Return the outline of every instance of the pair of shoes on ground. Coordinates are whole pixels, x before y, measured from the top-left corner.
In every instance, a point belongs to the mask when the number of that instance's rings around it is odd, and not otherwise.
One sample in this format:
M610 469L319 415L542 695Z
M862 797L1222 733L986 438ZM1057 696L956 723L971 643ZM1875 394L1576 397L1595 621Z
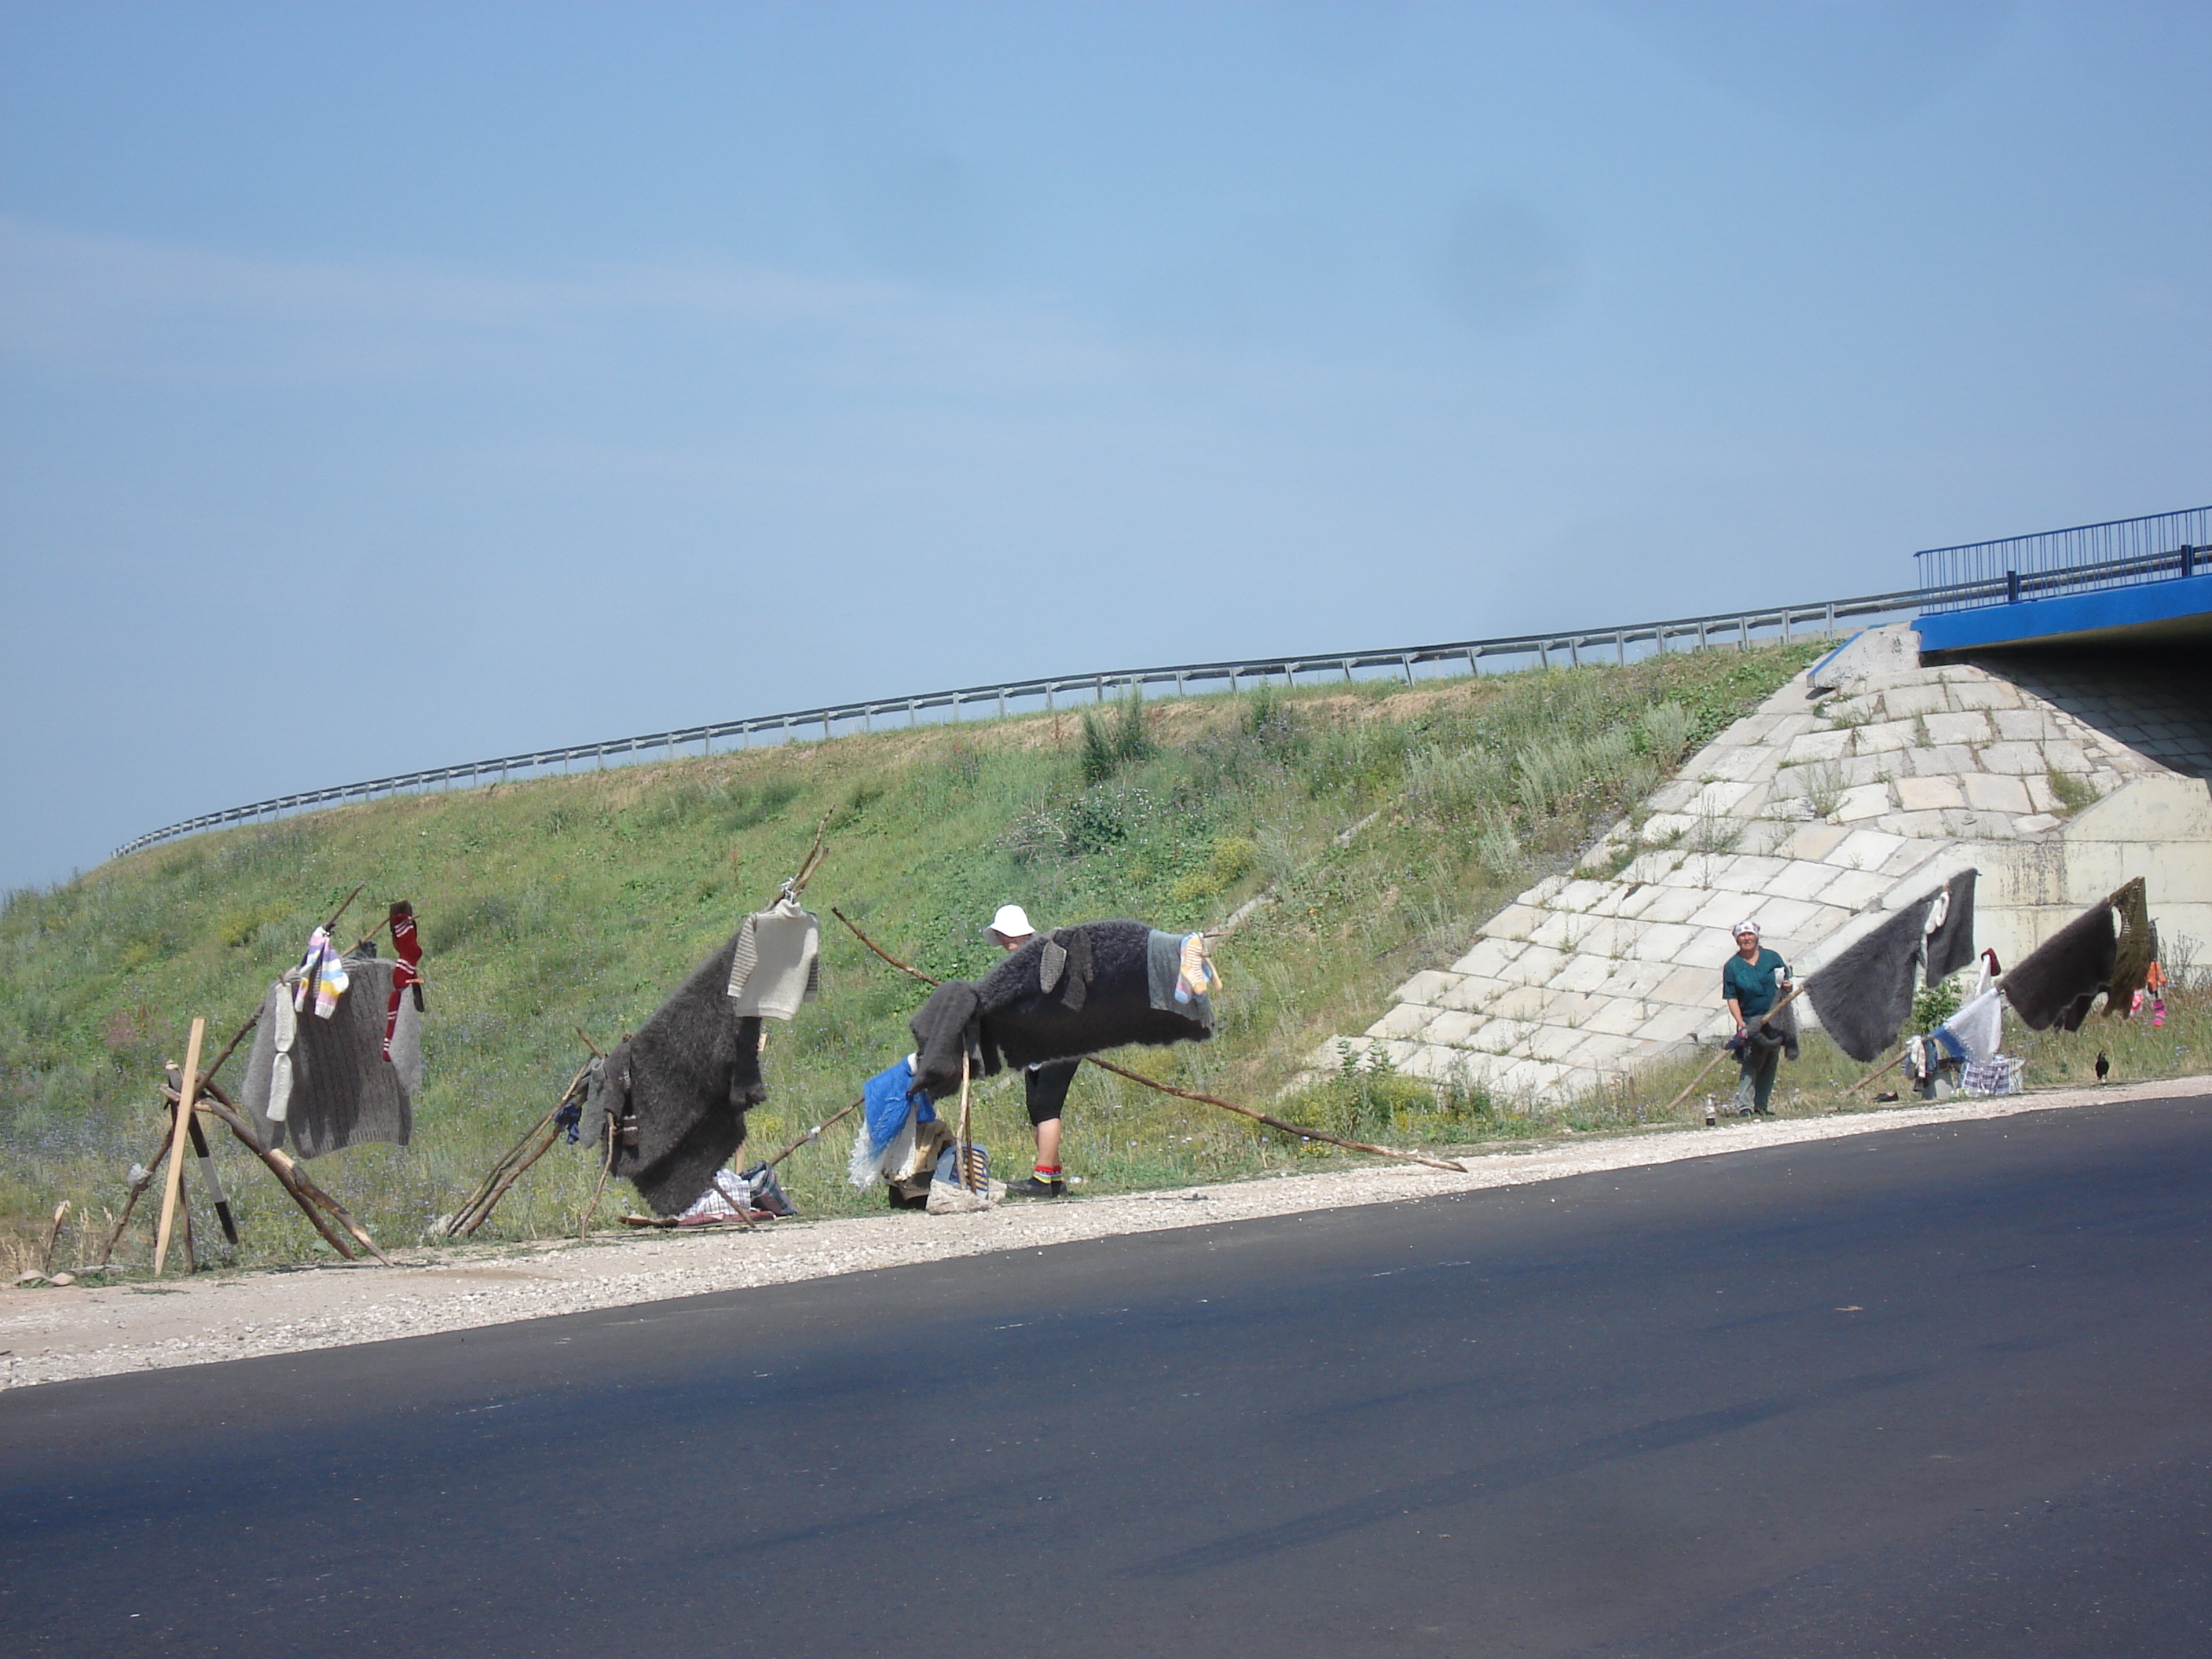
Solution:
M1063 1180L1043 1181L1033 1175L1024 1181L1009 1184L1005 1195L1009 1198L1058 1198L1066 1195L1066 1182Z

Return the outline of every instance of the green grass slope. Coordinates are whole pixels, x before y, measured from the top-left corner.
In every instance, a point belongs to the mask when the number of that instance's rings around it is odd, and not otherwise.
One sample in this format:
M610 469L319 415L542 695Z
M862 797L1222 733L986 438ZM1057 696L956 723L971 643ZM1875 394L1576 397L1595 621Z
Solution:
M14 893L0 915L0 1229L20 1266L62 1200L74 1206L57 1266L94 1251L125 1191L125 1170L158 1144L155 1078L199 1013L220 1044L349 888L366 881L348 939L398 897L416 903L428 951L427 1076L410 1148L359 1147L319 1162L314 1172L384 1237L410 1243L553 1101L580 1061L580 1029L604 1048L635 1025L796 866L825 817L830 857L806 896L827 923L823 1000L769 1033L770 1105L752 1117L753 1149L773 1147L853 1099L864 1079L902 1054L921 988L871 957L826 915L835 903L894 951L935 975L978 975L994 957L979 928L998 903L1018 901L1045 925L1128 914L1170 927L1214 924L1263 888L1273 898L1220 951L1228 987L1215 1042L1135 1060L1159 1076L1261 1102L1295 1078L1323 1037L1370 1023L1408 972L1456 953L1474 925L1543 869L1559 866L1696 747L1803 665L1814 648L1800 646L1474 679L1260 692L848 737L442 794L404 797L153 848L51 891ZM1085 1070L1070 1103L1068 1163L1098 1190L1251 1172L1305 1155L1230 1118ZM1481 1097L1439 1100L1398 1079L1369 1077L1310 1090L1293 1105L1340 1127L1455 1143L1518 1125ZM509 1195L489 1236L573 1231L595 1170L590 1149L561 1147ZM320 1248L270 1182L229 1156L251 1261L311 1256ZM878 1203L843 1186L842 1129L786 1166L801 1208L822 1215ZM1028 1136L1015 1080L981 1091L981 1138L1009 1170L1023 1172ZM143 1228L136 1223L117 1260L143 1260Z

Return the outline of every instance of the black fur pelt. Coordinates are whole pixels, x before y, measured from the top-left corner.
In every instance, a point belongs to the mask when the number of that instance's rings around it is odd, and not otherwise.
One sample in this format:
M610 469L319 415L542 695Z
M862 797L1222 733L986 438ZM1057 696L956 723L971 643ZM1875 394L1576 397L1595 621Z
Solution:
M1036 1063L1077 1058L1128 1044L1161 1046L1210 1037L1211 1027L1197 1014L1152 1007L1147 952L1152 928L1141 921L1093 921L1030 939L974 985L953 981L939 988L909 1024L915 1039L917 1084L937 1100L958 1093L963 1036L981 1076ZM1052 990L1042 987L1043 957L1048 944L1066 954Z
M2003 976L2000 984L2008 1005L2030 1029L2040 1031L2057 1024L2067 1031L2078 1030L2098 994L2113 981L2118 941L2109 901L2099 902L2056 932Z
M706 1191L715 1172L743 1146L746 1109L768 1097L759 1063L760 1018L737 1017L726 989L738 937L734 934L665 1000L635 1036L616 1048L602 1066L603 1083L589 1099L581 1133L605 1155L609 1115L617 1121L611 1173L629 1179L648 1206L663 1217L681 1212ZM636 1145L626 1145L620 1127L626 1111L635 1115Z

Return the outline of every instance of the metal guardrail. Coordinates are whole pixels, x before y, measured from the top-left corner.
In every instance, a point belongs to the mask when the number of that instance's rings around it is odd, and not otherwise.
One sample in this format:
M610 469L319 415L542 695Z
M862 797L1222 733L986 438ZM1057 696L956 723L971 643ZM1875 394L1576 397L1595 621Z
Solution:
M1788 639L1814 628L1832 636L1838 622L1925 608L1926 594L1915 590L1585 630L1528 635L1382 650L1239 659L1028 679L848 703L696 726L603 742L535 750L290 794L191 817L140 836L115 849L115 858L199 831L407 791L507 781L589 761L599 768L659 753L670 758L695 743L708 754L717 740L750 741L765 732L782 741L818 728L824 739L844 729L872 730L875 720L904 715L911 726L925 713L948 709L956 721L963 709L983 704L1002 717L1014 703L1040 700L1048 711L1061 696L1102 702L1109 696L1171 685L1178 696L1201 684L1238 691L1245 683L1326 673L1349 680L1364 670L1401 673L1411 683L1417 665L1464 662L1468 673L1480 674L1485 659L1503 659L1540 666L1582 665L1587 653L1626 663L1632 647L1706 648L1717 641L1747 648L1755 633Z
M2119 587L2202 573L2212 568L2212 506L1958 546L1923 550L1914 555L1927 599L1923 612L1940 612L2077 592Z

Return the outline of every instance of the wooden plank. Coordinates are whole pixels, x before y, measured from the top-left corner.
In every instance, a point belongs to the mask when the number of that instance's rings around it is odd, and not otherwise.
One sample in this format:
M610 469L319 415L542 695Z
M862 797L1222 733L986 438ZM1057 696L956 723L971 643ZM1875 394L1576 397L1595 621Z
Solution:
M186 1058L183 1070L184 1089L175 1110L170 1140L168 1163L165 1176L163 1204L159 1222L154 1272L157 1278L162 1272L172 1235L182 1176L185 1144L188 1136L206 1024L204 1017L195 1017L191 1026Z

